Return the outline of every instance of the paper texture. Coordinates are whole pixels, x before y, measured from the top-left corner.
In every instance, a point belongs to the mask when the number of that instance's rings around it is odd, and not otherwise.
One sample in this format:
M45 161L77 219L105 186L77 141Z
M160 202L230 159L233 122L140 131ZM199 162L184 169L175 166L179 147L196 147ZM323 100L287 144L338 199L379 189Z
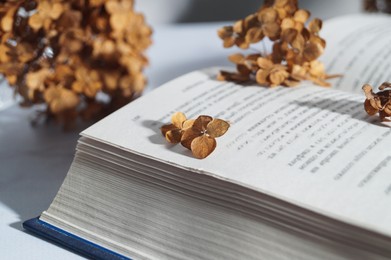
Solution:
M320 58L325 62L328 73L343 73L344 76L336 81L333 87L354 92L361 93L361 88L364 84L368 83L377 88L382 82L391 80L391 50L389 47L391 44L391 19L389 15L369 14L367 15L356 15L339 17L326 22L325 27L321 32L321 36L327 40L326 53Z

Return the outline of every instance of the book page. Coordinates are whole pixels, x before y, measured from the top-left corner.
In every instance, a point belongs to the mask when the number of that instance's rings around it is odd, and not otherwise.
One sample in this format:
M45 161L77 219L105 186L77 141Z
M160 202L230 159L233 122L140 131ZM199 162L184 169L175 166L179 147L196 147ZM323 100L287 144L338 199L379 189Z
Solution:
M83 132L82 135L120 148L141 155L201 174L206 174L262 192L329 216L385 234L391 235L391 175L391 131L390 124L380 124L377 117L368 117L363 108L363 96L304 84L296 88L264 88L257 86L242 86L227 82L215 81L217 69L212 69L188 74L168 83L121 109ZM169 145L159 131L163 124L170 123L170 116L177 111L183 111L190 119L204 114L230 121L231 127L225 135L217 139L217 148L210 156L203 160L195 159L188 150L180 145Z
M361 89L364 84L369 83L376 88L386 81L391 81L391 16L375 14L362 14L335 18L325 22L324 28L321 32L321 36L327 41L327 45L325 53L320 59L325 63L327 72L331 74L343 74L343 77L332 81L334 88L341 89L358 93L362 93Z

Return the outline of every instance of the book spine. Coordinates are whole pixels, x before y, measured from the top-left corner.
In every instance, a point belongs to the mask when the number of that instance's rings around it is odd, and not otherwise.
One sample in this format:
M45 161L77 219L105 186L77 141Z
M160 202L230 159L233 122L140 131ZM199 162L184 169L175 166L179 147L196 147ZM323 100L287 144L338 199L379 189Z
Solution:
M100 246L89 241L74 235L47 223L41 220L37 217L26 221L23 224L23 228L38 236L49 240L50 241L55 243L90 259L115 260L127 260L131 259L124 256Z

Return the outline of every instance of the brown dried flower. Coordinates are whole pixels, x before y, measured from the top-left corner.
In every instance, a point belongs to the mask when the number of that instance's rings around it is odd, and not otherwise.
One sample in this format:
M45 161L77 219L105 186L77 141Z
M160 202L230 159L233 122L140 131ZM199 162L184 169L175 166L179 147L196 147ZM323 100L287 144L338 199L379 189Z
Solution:
M225 134L230 126L228 122L220 119L213 119L212 117L204 115L200 116L195 120L187 120L186 116L181 112L177 112L171 117L172 124L161 126L161 132L169 143L181 143L183 146L192 151L195 158L203 159L210 155L215 149L217 144L215 138L219 137Z
M385 121L387 117L391 117L391 83L385 81L379 88L380 91L378 93L374 93L371 85L365 84L362 88L365 94L366 98L364 105L364 107L368 115L374 115L378 113L381 121Z
M229 57L230 61L236 64L237 70L235 73L223 71L217 76L219 80L239 81L240 82L252 80L263 86L275 86L279 85L294 86L301 80L309 80L321 86L330 86L325 80L331 77L325 73L323 65L317 60L322 54L326 46L325 40L320 37L319 33L322 27L322 21L317 18L308 23L308 27L305 26L310 17L310 12L303 9L298 9L298 0L277 0L273 1L268 1L255 13L250 15L243 19L238 21L232 26L225 26L218 31L218 36L223 40L223 44L226 49L235 45L243 49L247 49L267 38L273 42L273 48L270 53L266 53L265 51L249 55L245 57L240 54L236 54Z
M41 103L47 103L46 116L57 119L66 125L72 125L77 118L95 118L103 116L140 95L145 85L146 80L142 72L148 61L144 54L145 49L151 44L151 29L145 22L143 15L135 12L133 0L92 0L88 1L70 0L9 0L1 2L0 11L0 73L4 74L8 82L23 99L22 104L29 106ZM105 96L105 98L96 99L98 94Z
M257 59L257 61L259 68L256 74L256 80L260 85L264 85L273 87L276 86L283 84L289 77L289 73L287 71L287 67L283 65L279 64L274 64L271 60L261 57Z

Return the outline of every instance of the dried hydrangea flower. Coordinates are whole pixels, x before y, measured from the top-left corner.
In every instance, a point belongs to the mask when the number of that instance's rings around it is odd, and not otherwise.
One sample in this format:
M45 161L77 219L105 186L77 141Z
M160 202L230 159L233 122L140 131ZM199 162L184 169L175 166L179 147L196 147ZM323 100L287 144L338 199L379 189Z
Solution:
M229 60L236 65L237 72L232 72L222 71L218 76L218 80L226 80L240 82L252 80L263 86L274 86L278 85L295 86L300 80L309 80L318 85L327 86L330 84L325 81L331 77L325 73L322 63L317 60L323 53L326 46L325 40L320 37L319 33L322 27L322 21L316 18L308 23L311 14L307 10L299 9L297 0L277 0L273 1L268 1L255 13L250 15L243 19L238 21L232 26L225 26L218 31L218 36L223 40L223 44L226 49L235 45L243 49L249 48L253 45L263 41L267 38L274 43L271 53L265 53L265 50L246 56L240 54L236 54L229 57ZM261 65L257 63L257 59L261 57Z
M93 118L92 114L96 112L96 118L102 117L139 96L144 88L146 80L143 74L144 67L149 63L144 54L145 49L151 44L151 29L145 22L143 15L134 11L134 0L92 0L88 1L70 0L8 0L1 3L0 10L0 72L4 75L8 82L22 98L23 105L30 106L36 104L47 103L47 108L46 112L47 118L53 118L62 123L72 125L77 118ZM102 99L97 99L98 93L106 96L106 102L102 103ZM59 98L69 99L60 102Z
M188 120L184 114L180 112L176 112L171 118L172 124L161 126L161 132L168 142L173 143L181 143L183 146L192 151L195 158L203 159L210 155L215 149L217 145L215 138L217 138L225 134L230 126L228 122L220 119L213 118L209 116L203 115L194 120Z
M374 93L371 85L365 84L362 88L365 94L366 98L364 105L365 110L370 116L374 115L378 113L381 121L385 121L387 117L391 117L391 83L385 81L379 88L380 91L378 93Z

